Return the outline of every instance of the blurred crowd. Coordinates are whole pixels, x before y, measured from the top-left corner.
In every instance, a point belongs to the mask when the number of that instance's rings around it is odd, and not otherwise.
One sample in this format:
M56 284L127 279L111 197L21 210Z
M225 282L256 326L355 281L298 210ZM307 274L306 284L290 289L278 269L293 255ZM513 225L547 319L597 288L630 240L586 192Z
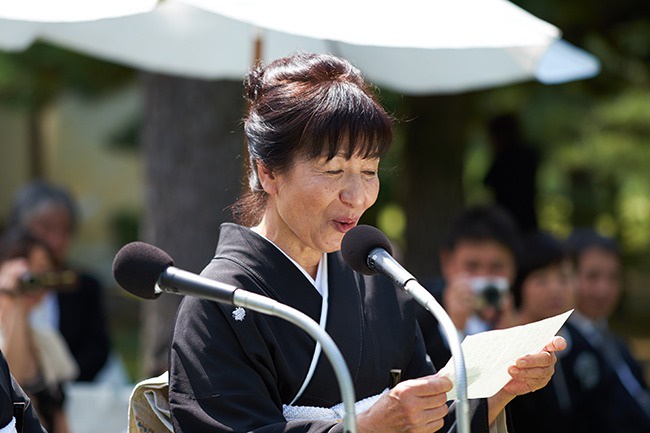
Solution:
M567 340L567 349L559 353L554 376L545 388L515 399L509 406L515 431L528 433L545 432L588 432L617 433L650 432L650 396L642 367L634 358L625 341L611 330L608 320L615 311L621 296L622 261L619 249L615 241L587 228L576 229L567 239L561 240L546 232L532 228L522 231L513 216L501 207L481 205L465 209L457 218L440 253L442 278L427 282L428 289L440 300L461 333L465 335L535 322L574 310L559 334ZM439 370L446 364L450 356L446 341L435 319L422 308L419 319L431 361Z
M30 398L43 426L51 433L68 433L71 427L65 411L66 394L65 385L73 381L92 383L121 381L125 378L116 357L112 355L105 310L103 289L98 279L68 263L68 255L73 237L79 223L77 206L70 193L62 187L39 181L24 186L15 196L0 245L0 347L17 382Z
M518 398L509 406L514 431L528 433L545 432L650 433L650 396L642 367L634 358L625 341L611 330L608 321L621 299L622 257L616 242L589 228L578 228L565 240L540 230L534 213L536 154L521 140L515 117L505 116L495 119L489 127L495 160L484 181L494 192L496 204L466 207L452 224L440 253L441 276L424 281L426 287L438 298L462 335L531 323L574 310L561 332L569 347L560 353L551 384L538 391ZM68 262L69 249L79 223L79 213L70 192L59 186L35 180L16 193L0 243L0 348L16 381L31 399L43 426L53 433L70 433L65 407L67 382L126 382L123 371L111 349L102 287L97 278ZM422 309L418 317L431 363L440 370L452 356L440 327L429 312Z

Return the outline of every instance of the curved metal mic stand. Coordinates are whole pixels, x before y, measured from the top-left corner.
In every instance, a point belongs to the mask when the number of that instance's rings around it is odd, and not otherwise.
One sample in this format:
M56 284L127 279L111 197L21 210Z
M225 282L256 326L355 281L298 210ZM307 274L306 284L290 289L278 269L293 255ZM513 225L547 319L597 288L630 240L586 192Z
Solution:
M469 404L467 390L467 378L464 358L457 329L448 315L431 294L421 285L417 281L414 276L409 273L395 261L391 255L382 248L376 248L371 251L368 258L369 265L372 269L379 270L409 294L438 320L442 327L454 360L458 407L457 408L457 420L459 433L470 433L469 410Z
M345 411L343 422L346 433L356 433L355 408L355 394L351 376L341 352L328 334L311 318L300 311L264 296L242 290L235 290L233 297L233 305L248 308L255 311L282 318L300 327L319 343L330 362L337 378Z
M412 296L419 303L431 313L438 321L442 327L450 348L454 362L456 381L457 395L458 397L457 420L460 433L470 433L469 412L469 404L467 392L467 382L465 362L457 329L446 312L442 307L428 291L415 280L410 280L404 285L404 290Z

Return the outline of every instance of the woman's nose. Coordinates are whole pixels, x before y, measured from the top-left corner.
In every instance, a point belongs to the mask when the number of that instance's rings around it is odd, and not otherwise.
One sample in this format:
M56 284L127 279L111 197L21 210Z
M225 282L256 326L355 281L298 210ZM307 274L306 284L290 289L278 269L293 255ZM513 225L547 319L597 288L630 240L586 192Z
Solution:
M349 205L354 206L360 206L364 204L365 198L365 193L362 181L360 177L361 176L353 175L348 176L344 185L340 192L340 197L341 201Z

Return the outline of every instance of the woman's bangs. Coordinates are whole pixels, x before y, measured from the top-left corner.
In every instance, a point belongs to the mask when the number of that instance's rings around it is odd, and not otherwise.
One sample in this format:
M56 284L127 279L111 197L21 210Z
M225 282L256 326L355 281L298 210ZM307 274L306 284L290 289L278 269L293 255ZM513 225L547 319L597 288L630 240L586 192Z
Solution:
M326 155L329 160L338 154L344 154L348 159L355 155L365 158L378 158L383 156L387 151L392 141L392 126L391 119L381 107L364 94L360 97L354 98L346 104L333 104L332 109L314 115L306 126L302 140L306 147L308 157L313 158Z

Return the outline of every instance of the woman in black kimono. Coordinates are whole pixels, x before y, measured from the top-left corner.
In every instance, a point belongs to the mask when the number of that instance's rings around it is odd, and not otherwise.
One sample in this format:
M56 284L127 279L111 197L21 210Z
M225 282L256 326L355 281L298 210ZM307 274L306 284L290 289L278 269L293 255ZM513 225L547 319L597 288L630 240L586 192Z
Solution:
M320 323L339 347L351 373L361 412L356 418L359 433L406 431L417 433L454 429L455 412L446 407L446 393L452 386L448 379L437 377L426 359L421 334L415 319L412 303L384 278L359 275L343 264L339 251L342 237L375 201L379 190L378 164L392 141L391 119L373 98L358 70L345 61L328 55L297 54L251 71L246 82L250 111L244 125L250 156L249 194L235 207L242 225L223 224L215 257L202 275L262 294L298 309ZM313 432L342 431L341 414L333 407L341 401L337 383L329 363L313 340L302 330L283 320L239 308L188 297L183 300L177 316L170 361L170 404L175 432ZM505 431L504 407L514 396L542 388L552 375L556 349L563 348L563 339L556 339L543 352L525 357L509 370L513 378L496 396L471 403L472 432L487 432L490 423L496 431ZM392 387L391 370L400 370L402 382Z
M10 373L8 365L3 353L0 350L0 433L47 433L40 423L33 406L29 398L18 384Z

